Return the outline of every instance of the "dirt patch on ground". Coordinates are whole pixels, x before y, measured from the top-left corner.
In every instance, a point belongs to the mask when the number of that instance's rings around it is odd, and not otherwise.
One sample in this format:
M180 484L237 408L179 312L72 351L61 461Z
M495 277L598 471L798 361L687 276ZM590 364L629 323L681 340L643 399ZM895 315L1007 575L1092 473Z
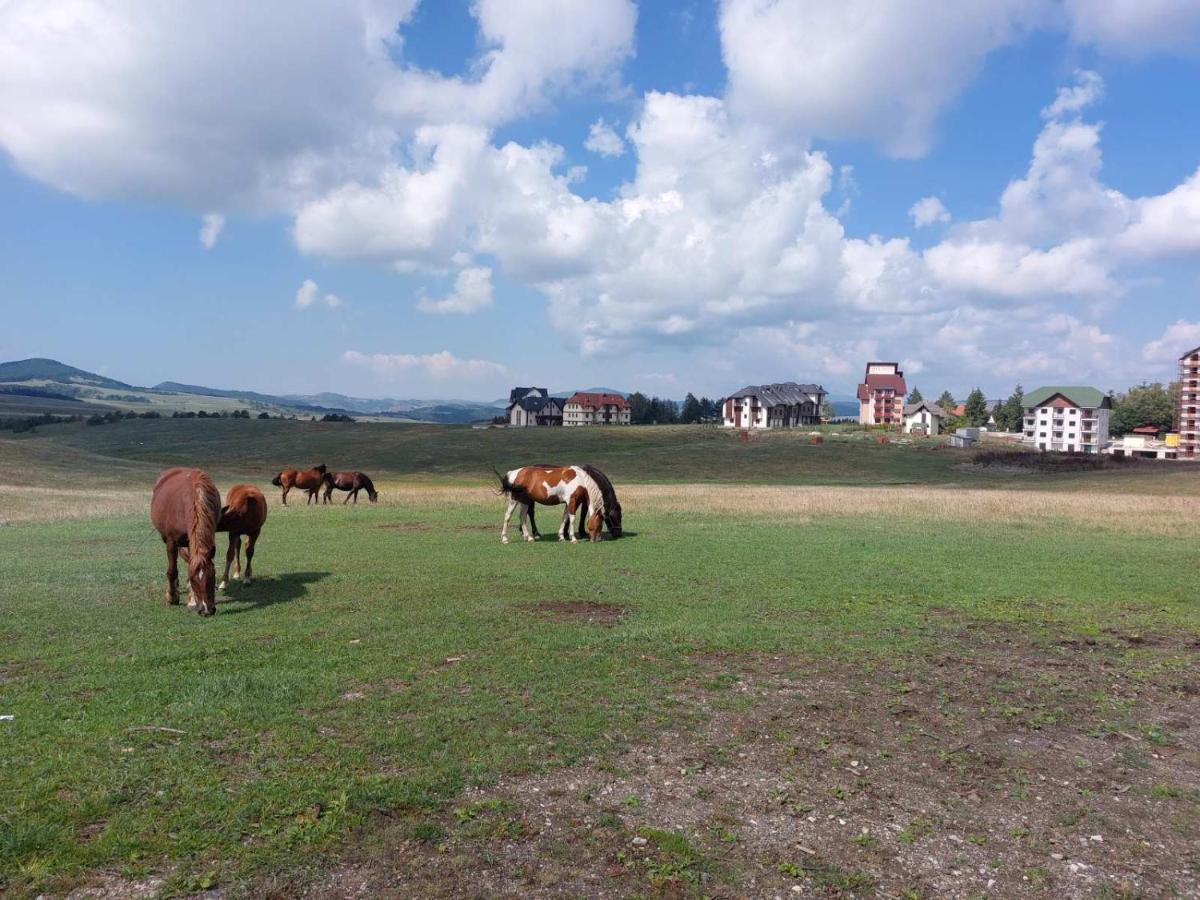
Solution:
M376 525L375 527L385 530L407 532L418 532L431 530L432 526L426 523L416 522L389 522Z
M626 608L619 605L588 601L544 601L535 603L518 604L519 608L539 618L553 621L590 624L608 627L615 626L627 612Z
M701 730L663 732L654 744L544 775L509 780L465 794L446 816L392 826L370 842L379 848L308 886L310 896L540 897L583 896L1074 898L1200 896L1200 656L1192 640L1087 638L1075 636L1035 641L990 628L950 628L936 653L883 666L853 666L796 658L698 657L698 674L672 697L708 715Z

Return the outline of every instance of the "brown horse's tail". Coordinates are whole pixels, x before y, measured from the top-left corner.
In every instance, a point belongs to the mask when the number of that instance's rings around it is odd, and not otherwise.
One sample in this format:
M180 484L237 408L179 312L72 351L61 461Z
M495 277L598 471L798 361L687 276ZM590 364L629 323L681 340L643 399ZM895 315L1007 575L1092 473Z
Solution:
M271 484L278 487L282 486L282 472L280 472L272 479Z

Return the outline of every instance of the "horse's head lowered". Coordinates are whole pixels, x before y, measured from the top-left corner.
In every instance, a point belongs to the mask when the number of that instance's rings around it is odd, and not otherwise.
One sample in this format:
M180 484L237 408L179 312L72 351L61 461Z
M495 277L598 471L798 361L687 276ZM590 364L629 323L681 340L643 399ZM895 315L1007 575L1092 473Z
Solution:
M215 548L207 553L201 552L193 548L188 561L188 581L189 599L188 606L195 608L201 616L210 616L216 613L216 592L215 569L213 558Z
M614 496L606 506L604 512L604 519L610 533L613 538L619 538L622 533L622 510L620 504L616 501Z

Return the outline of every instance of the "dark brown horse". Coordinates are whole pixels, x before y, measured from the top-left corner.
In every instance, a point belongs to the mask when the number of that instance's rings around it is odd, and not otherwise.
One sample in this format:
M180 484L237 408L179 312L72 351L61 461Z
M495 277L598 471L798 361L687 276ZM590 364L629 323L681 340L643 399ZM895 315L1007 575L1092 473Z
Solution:
M507 497L508 503L502 526L501 543L508 543L507 528L513 511L520 507L520 526L524 540L533 541L537 538L527 524L534 503L545 505L566 504L562 524L558 532L559 541L577 542L573 527L573 518L586 500L590 511L582 526L592 541L600 541L605 504L600 487L581 466L526 466L503 474L496 473L500 483L500 493Z
M322 486L327 467L323 464L307 470L299 470L291 468L284 469L273 478L271 483L282 488L282 503L286 506L288 493L293 487L306 491L308 499L306 505L315 501L320 502L318 494Z
M585 464L580 466L599 486L604 502L603 519L614 539L622 536L622 510L611 482L607 475L591 465ZM577 506L579 510L579 520L578 537L583 538L587 533L584 527L589 517L588 508L589 504L587 492L577 492ZM535 522L535 505L529 505L529 522L535 539L542 537ZM562 538L562 529L560 525L559 537Z
M199 469L173 468L162 473L154 486L150 510L151 522L163 539L167 552L167 602L172 605L179 604L177 584L177 558L180 551L184 551L188 569L189 607L196 608L201 616L211 616L216 612L215 591L215 530L221 511L220 496L210 477Z
M378 494L370 478L362 472L348 472L326 473L324 477L324 502L329 504L334 489L349 492L343 502L345 505L352 497L356 505L359 491L365 489L372 504L378 501Z
M221 508L217 531L230 533L224 574L217 590L226 589L231 563L236 563L234 579L241 578L241 538L246 536L246 566L244 584L249 585L252 581L252 561L260 531L267 517L267 502L262 492L252 485L243 484L232 487L227 493L225 505Z

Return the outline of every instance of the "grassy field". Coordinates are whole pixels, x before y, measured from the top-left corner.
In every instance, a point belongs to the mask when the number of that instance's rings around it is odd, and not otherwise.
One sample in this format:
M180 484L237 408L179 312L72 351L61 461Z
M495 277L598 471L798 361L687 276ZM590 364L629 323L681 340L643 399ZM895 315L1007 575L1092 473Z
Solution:
M15 896L72 891L185 894L219 887L224 895L767 896L797 888L808 896L1187 896L1200 876L1199 549L1187 526L1200 516L1200 467L1135 466L1092 472L1020 473L925 443L881 446L847 434L813 447L798 435L743 443L720 431L680 428L513 432L418 426L176 420L44 428L35 436L0 441L0 684L0 838L0 889ZM250 586L234 584L211 621L163 603L164 553L145 516L149 485L162 466L202 464L225 489L235 480L259 483L273 502ZM498 543L501 504L484 480L490 468L542 461L593 461L610 472L624 501L629 538L592 545ZM384 491L379 506L282 509L267 481L283 463L320 463L369 471Z

